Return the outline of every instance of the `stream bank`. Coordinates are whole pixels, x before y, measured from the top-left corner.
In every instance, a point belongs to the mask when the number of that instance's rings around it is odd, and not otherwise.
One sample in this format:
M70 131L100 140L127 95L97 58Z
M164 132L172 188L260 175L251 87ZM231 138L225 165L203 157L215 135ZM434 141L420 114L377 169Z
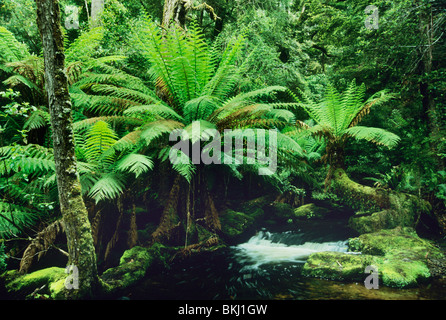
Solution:
M295 208L282 203L269 202L264 198L259 198L244 204L235 210L229 209L221 214L222 232L220 242L205 241L204 245L195 247L185 254L178 254L182 248L156 244L149 247L137 246L124 252L117 266L107 269L101 276L101 294L96 298L105 299L205 299L278 299L282 300L335 299L445 299L446 285L444 278L444 256L437 247L429 241L419 238L413 229L407 227L382 230L374 233L360 234L349 226L348 222L353 213L347 210L335 210L309 204ZM11 271L4 277L11 298L33 298L32 294L36 289L47 286L39 293L51 299L63 299L64 268L52 268L37 272L43 276L39 278L36 273L21 275ZM370 290L364 287L365 267L372 264L378 267L380 285L378 290Z

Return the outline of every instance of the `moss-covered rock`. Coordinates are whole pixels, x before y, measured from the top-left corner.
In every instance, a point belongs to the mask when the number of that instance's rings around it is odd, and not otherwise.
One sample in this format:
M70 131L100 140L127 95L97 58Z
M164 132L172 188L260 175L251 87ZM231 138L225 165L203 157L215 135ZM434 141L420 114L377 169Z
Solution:
M28 274L21 274L15 270L8 271L3 276L5 280L5 288L11 295L20 298L32 298L30 295L34 292L39 292L39 294L50 294L49 287L55 282L61 281L63 284L67 275L64 268L52 267L33 272Z
M309 204L303 205L293 210L293 214L294 218L301 219L320 219L326 217L326 216L329 211L328 209L321 207L316 206L313 202Z
M294 218L294 210L292 206L290 204L286 203L277 202L273 202L268 205L267 209L267 213L270 219L271 218L277 220L281 222L287 221Z
M263 219L265 215L264 207L269 203L268 197L261 197L245 202L233 210L234 209L227 209L221 212L220 215L221 230L224 240L228 240L231 241L241 236L255 226L255 224Z
M134 285L144 277L149 268L156 264L160 264L164 265L169 255L169 249L162 244L156 243L150 247L146 247L136 246L124 252L117 267L107 269L101 276L101 284L103 290L107 295Z
M359 281L364 280L364 269L373 262L373 257L369 255L358 255L348 254L341 252L318 252L310 255L304 266L302 271L304 276L308 276L333 280L348 281Z
M355 238L349 239L349 248L353 251L359 251L365 254L379 255L383 256L400 252L404 253L407 258L414 259L427 259L428 257L437 258L442 257L443 255L440 250L429 241L419 237L413 228L405 227L399 227L392 229L385 229L373 233L363 234Z
M66 293L67 291L65 283L66 279L64 278L50 283L49 288L50 295L51 299L56 300L62 300L66 299Z
M220 215L220 221L222 226L221 231L225 238L230 239L237 237L241 235L248 229L252 226L255 220L254 217L251 216L242 212L238 212L230 209L228 209Z
M379 282L385 286L402 288L415 286L432 277L430 266L430 260L439 261L444 259L444 255L440 250L427 240L419 238L413 229L399 227L389 230L381 230L375 233L363 234L358 237L349 240L349 250L362 253L355 255L340 253L326 252L311 254L303 269L305 275L330 279L354 281L366 280L365 268L370 265L376 266L378 270Z

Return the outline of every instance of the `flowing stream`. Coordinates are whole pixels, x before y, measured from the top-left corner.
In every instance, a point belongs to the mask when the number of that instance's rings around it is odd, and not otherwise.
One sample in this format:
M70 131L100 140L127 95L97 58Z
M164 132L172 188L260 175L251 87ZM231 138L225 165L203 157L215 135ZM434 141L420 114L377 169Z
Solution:
M346 299L444 299L445 284L431 284L418 288L404 290L382 287L377 290L367 290L363 283L346 283L320 279L308 278L301 275L301 270L310 253L321 251L347 252L347 239L352 236L344 221L334 220L314 223L308 222L297 225L290 225L285 228L272 230L262 229L242 243L210 253L206 253L173 264L170 269L147 278L140 287L134 289L128 297L132 299L208 300L217 299L254 300L277 299L285 300Z
M306 259L314 252L330 251L347 252L347 241L325 242L321 243L313 242L306 242L301 244L301 234L289 231L280 233L274 233L262 230L246 242L233 247L234 252L234 256L238 263L244 265L241 271L252 269L257 270L262 266L270 264L278 264L287 262L294 263L305 263Z

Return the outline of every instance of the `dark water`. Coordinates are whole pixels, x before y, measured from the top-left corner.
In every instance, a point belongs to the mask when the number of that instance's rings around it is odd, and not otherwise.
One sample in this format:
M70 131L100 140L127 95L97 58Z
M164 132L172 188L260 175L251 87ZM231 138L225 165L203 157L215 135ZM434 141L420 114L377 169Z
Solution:
M344 251L345 245L344 241L354 235L346 226L345 221L333 220L315 224L310 222L273 229L262 230L244 243L211 253L206 253L181 261L174 262L170 269L158 274L150 276L138 287L128 294L130 299L159 300L165 299L174 300L297 300L340 299L344 300L359 299L411 300L416 299L446 299L446 282L432 282L416 288L408 289L397 289L380 286L380 289L366 289L363 283L347 283L303 277L300 272L310 251L325 251L329 250Z

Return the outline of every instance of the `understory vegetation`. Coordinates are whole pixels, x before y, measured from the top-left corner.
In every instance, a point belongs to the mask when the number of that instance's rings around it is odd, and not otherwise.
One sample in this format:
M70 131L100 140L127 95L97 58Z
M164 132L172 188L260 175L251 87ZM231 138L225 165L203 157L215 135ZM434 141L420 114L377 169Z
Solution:
M446 101L445 40L446 6L444 1L320 1L308 0L200 1L108 0L96 21L91 14L92 1L60 0L65 50L65 67L71 100L76 161L83 197L90 221L99 273L110 279L121 276L116 267L127 263L124 252L138 262L141 247L150 247L152 252L171 252L165 246L178 248L174 256L217 247L238 231L258 217L255 199L295 208L315 202L331 209L347 208L355 212L351 225L361 234L398 227L414 227L424 238L444 240L446 229ZM45 88L45 69L42 44L36 24L35 2L30 0L6 1L0 8L0 271L17 270L23 275L54 265L64 267L69 256L58 194L49 101ZM249 155L260 151L252 146L263 146L267 156L277 155L277 168L259 176L262 164L249 162ZM198 148L220 162L204 163L175 148L179 140L186 151ZM379 13L379 24L371 29L365 22L371 17L364 9L373 4ZM224 138L243 141L239 150L219 154L216 150L224 150ZM244 205L256 207L255 214L244 218ZM219 141L208 132L217 132L223 139ZM180 158L179 162L170 161L173 152ZM77 27L71 28L71 19L78 21ZM170 7L175 14L166 19ZM161 266L169 259L158 258ZM287 215L284 223L295 218Z

